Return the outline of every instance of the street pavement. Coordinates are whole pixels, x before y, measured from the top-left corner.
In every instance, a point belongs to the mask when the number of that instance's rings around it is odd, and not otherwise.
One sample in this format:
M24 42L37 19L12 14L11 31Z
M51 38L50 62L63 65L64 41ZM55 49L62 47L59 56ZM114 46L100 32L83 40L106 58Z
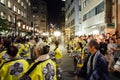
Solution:
M64 45L61 44L59 47L59 48L61 51L63 55L63 57L61 61L61 68L63 71L63 73L61 79L57 79L60 80L73 80L74 78L74 73L73 75L74 71L73 58L71 57L69 57L68 53L67 55L67 50L66 50ZM120 78L116 77L116 75L114 73L110 72L109 73L109 80L120 80ZM51 49L49 50L53 50L55 48L54 45L51 45ZM80 78L79 80L84 80ZM120 76L119 74L118 76Z

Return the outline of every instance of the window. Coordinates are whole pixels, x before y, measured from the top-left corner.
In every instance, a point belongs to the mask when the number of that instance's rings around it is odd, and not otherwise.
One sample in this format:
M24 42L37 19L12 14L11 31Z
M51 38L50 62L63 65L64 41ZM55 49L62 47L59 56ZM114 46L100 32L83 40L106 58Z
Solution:
M20 3L20 0L18 0L18 3Z
M25 3L21 2L21 6L25 5L23 4Z
M83 8L87 6L89 4L90 0L85 0L83 3Z
M17 10L16 6L13 6L13 11L17 11Z
M79 11L81 11L81 5L79 5Z
M28 0L25 1L28 3Z
M98 14L103 11L104 11L104 2L101 3L90 11L86 14L83 16L83 21L85 21L85 20L90 18Z
M23 16L23 11L21 11L21 16Z
M75 12L74 7L71 11L71 15Z
M5 4L5 1L7 0L0 0L1 3L4 4Z
M30 6L31 5L29 1L28 5Z
M71 0L71 5L73 2L73 0Z
M18 14L22 13L21 12L19 8L18 10Z
M75 24L75 20L73 19L71 22L71 26L73 26Z
M24 9L26 9L26 6L24 4Z
M24 13L24 17L26 17L26 13Z
M8 7L11 8L12 8L11 2L9 0L8 2Z
M5 16L5 13L4 12L0 12L1 19L2 17L4 20Z
M69 20L70 17L70 12L67 17L68 17Z
M103 11L104 11L104 2L103 2L97 6L96 9L96 14L98 14Z
M86 13L83 17L83 21L85 21L87 19L86 15L87 17Z
M70 23L69 22L68 27L70 27Z
M45 20L41 20L41 22L45 22Z
M95 8L93 9L89 12L89 18L90 18L95 15Z
M13 21L11 20L12 18L9 14L8 16L8 21Z

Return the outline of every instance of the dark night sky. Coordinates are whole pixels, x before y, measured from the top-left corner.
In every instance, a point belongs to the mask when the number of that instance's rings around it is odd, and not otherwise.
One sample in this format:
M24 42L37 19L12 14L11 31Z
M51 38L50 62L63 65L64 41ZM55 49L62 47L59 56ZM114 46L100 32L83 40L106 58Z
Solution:
M48 14L48 22L50 23L51 22L53 24L58 24L59 14L60 16L59 12L60 14L61 1L62 0L46 0L47 4Z

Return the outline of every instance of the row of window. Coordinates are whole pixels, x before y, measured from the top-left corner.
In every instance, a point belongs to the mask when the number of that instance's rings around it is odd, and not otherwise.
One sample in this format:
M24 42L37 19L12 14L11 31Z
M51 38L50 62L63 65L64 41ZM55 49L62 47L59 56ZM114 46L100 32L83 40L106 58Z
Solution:
M66 25L66 27L69 27L74 25L75 24L75 20L74 18L71 22Z
M5 13L6 12L0 12L0 17L4 19L8 19L8 21L12 21L12 16L10 15L8 15L8 18ZM22 12L22 14L21 12L22 16L25 15L26 17L26 14Z
M27 16L24 10L23 12L22 9L18 8L16 8L18 7L14 5L11 1L12 0L5 1L7 0L0 0L0 4L1 3L5 5L8 5L6 6L19 14L24 17L26 17ZM25 7L23 8L26 9L26 7L22 1L21 0L17 0L17 2L21 4L21 6ZM27 0L28 4L30 2Z
M4 12L0 12L0 17L4 19L6 19L4 18L9 19L7 20L11 22L12 20L12 16L10 15L9 15L6 17Z
M67 15L68 20L70 17L71 16L72 16L75 11L75 8L72 8L71 12Z
M66 11L68 11L74 0L71 0L68 6L67 7Z
M83 16L83 21L84 21L100 13L104 11L104 2L101 3L90 11L86 14Z
M7 1L7 0L1 0L0 1L1 3L5 5L7 5L7 4L8 3L8 6L10 8L12 8L12 2L11 1L13 0L8 0L8 1L7 3ZM23 1L19 0L17 0L18 3L23 7L24 7L25 10L26 8L26 7ZM29 1L27 0L28 5L30 6L31 5Z

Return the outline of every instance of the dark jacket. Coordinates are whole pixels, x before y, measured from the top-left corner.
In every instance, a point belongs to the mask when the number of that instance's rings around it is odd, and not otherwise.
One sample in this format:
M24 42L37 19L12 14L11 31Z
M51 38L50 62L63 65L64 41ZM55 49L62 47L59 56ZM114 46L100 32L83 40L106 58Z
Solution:
M99 47L100 52L104 55L106 54L107 50L107 43L103 42L100 42Z
M80 71L79 76L84 78L86 80L108 80L108 68L107 70L108 64L103 55L98 51L97 52L95 55L91 55L89 56L88 59L87 58L84 64L84 65ZM90 62L90 67L88 72L88 63L90 59L90 56L93 58L91 58L92 60ZM97 55L96 59L94 59L96 54L97 54ZM94 66L93 64L94 62Z

